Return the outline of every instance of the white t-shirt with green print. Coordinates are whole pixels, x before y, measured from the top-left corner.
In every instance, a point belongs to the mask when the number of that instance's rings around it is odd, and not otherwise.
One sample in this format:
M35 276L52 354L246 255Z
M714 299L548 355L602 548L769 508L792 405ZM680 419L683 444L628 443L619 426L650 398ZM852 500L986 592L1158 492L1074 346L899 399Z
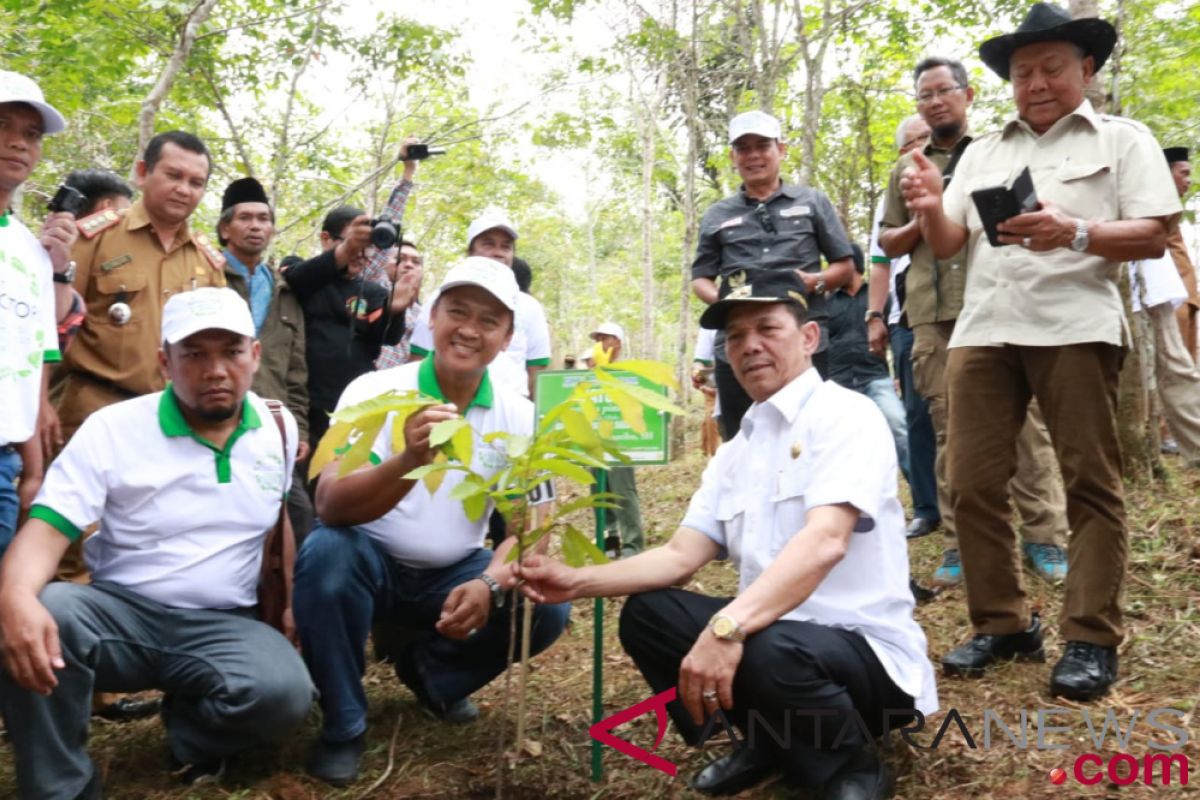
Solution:
M36 429L43 364L61 360L58 348L51 263L48 254L36 237L18 220L6 214L0 220L0 410L0 445L23 442L31 438Z

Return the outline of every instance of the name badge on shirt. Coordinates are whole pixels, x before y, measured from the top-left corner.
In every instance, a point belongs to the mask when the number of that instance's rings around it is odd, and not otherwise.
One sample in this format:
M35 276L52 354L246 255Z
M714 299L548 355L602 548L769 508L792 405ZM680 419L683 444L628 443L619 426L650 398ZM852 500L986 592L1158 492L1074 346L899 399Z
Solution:
M798 204L781 210L778 215L782 218L788 218L800 216L808 216L812 214L811 206L803 204Z
M719 231L730 227L734 227L742 224L744 219L742 216L738 216L725 221L718 228Z
M102 272L106 273L111 271L132 261L132 256L129 254L124 254L103 263L99 267Z

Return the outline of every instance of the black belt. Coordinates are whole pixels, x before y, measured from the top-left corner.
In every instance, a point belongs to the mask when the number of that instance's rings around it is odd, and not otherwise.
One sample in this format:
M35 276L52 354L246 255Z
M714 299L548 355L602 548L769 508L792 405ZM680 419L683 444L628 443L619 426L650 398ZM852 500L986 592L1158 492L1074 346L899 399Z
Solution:
M73 378L81 378L88 382L105 389L126 399L130 399L141 396L141 393L131 391L109 380L98 377L90 373L79 371L72 371L68 374Z

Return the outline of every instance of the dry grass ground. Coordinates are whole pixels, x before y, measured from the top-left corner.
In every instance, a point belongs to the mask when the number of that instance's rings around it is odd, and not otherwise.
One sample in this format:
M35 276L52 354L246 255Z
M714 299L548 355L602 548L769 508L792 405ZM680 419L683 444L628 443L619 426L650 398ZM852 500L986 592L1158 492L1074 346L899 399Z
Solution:
M359 785L340 792L306 778L302 766L317 725L315 717L279 749L249 754L234 764L219 788L178 789L166 769L167 754L162 727L156 719L125 725L93 723L90 752L106 778L107 798L204 798L352 799L367 796L382 798L485 798L495 796L498 739L512 735L505 716L503 678L477 694L483 718L469 727L451 727L427 718L385 665L374 664L366 677L371 703L369 745ZM1135 711L1140 719L1125 750L1141 758L1150 738L1170 739L1146 725L1142 717L1156 707L1182 710L1191 740L1185 749L1194 771L1200 771L1200 727L1195 717L1200 681L1200 554L1193 550L1200 537L1200 474L1175 471L1170 484L1130 488L1131 568L1126 600L1129 637L1121 649L1121 680L1111 696L1088 707L1098 722L1111 708L1125 725ZM1022 710L1059 709L1069 713L1048 718L1046 725L1068 726L1066 732L1047 732L1048 743L1064 745L1064 750L1035 750L1037 719L1030 719L1030 749L1019 750L997 733L991 750L969 749L954 729L936 750L915 750L898 742L887 757L899 776L896 795L907 800L951 798L1124 798L1200 796L1200 776L1193 771L1191 788L1068 784L1055 787L1047 776L1057 766L1070 772L1077 755L1095 751L1077 705L1053 701L1046 692L1050 667L1062 644L1052 632L1050 664L1003 667L984 681L940 680L941 708L957 708L978 740L984 708L994 709L1004 722L1014 726ZM723 736L704 755L688 749L670 732L659 752L681 768L676 780L610 750L604 752L605 778L600 784L589 780L591 684L593 629L591 603L579 602L567 635L533 664L529 695L530 747L509 772L506 798L607 800L692 797L685 781L706 759L728 747ZM668 467L639 471L644 514L654 542L663 539L678 521L703 464L691 455ZM648 697L647 689L615 638L620 602L608 602L605 616L604 703L609 714ZM934 661L968 632L962 590L951 590L918 610ZM910 546L914 575L928 577L940 556L940 541L933 535ZM693 589L728 593L736 582L726 565L711 565L695 578ZM1028 586L1034 604L1053 622L1061 592L1034 580ZM645 747L654 740L649 716L618 729L619 734ZM743 799L804 796L786 787L768 783L742 793ZM7 747L0 753L0 797L16 793ZM942 719L939 714L915 740L927 747ZM1101 752L1110 755L1119 750L1110 740Z

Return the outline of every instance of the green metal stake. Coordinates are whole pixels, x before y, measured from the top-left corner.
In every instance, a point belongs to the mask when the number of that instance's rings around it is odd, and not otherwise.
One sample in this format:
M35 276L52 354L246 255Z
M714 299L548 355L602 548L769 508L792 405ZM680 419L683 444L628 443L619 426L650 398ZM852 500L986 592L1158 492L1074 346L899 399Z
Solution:
M594 725L602 719L603 711L603 682L602 678L604 633L603 634L604 606L603 598L598 597L594 600L593 697L592 717ZM600 782L603 776L602 757L602 744L593 738L591 745L591 773L593 782ZM602 507L596 507L596 545L603 552L605 547L606 509ZM607 491L607 470L598 469L594 471L597 479L597 492L602 493Z

